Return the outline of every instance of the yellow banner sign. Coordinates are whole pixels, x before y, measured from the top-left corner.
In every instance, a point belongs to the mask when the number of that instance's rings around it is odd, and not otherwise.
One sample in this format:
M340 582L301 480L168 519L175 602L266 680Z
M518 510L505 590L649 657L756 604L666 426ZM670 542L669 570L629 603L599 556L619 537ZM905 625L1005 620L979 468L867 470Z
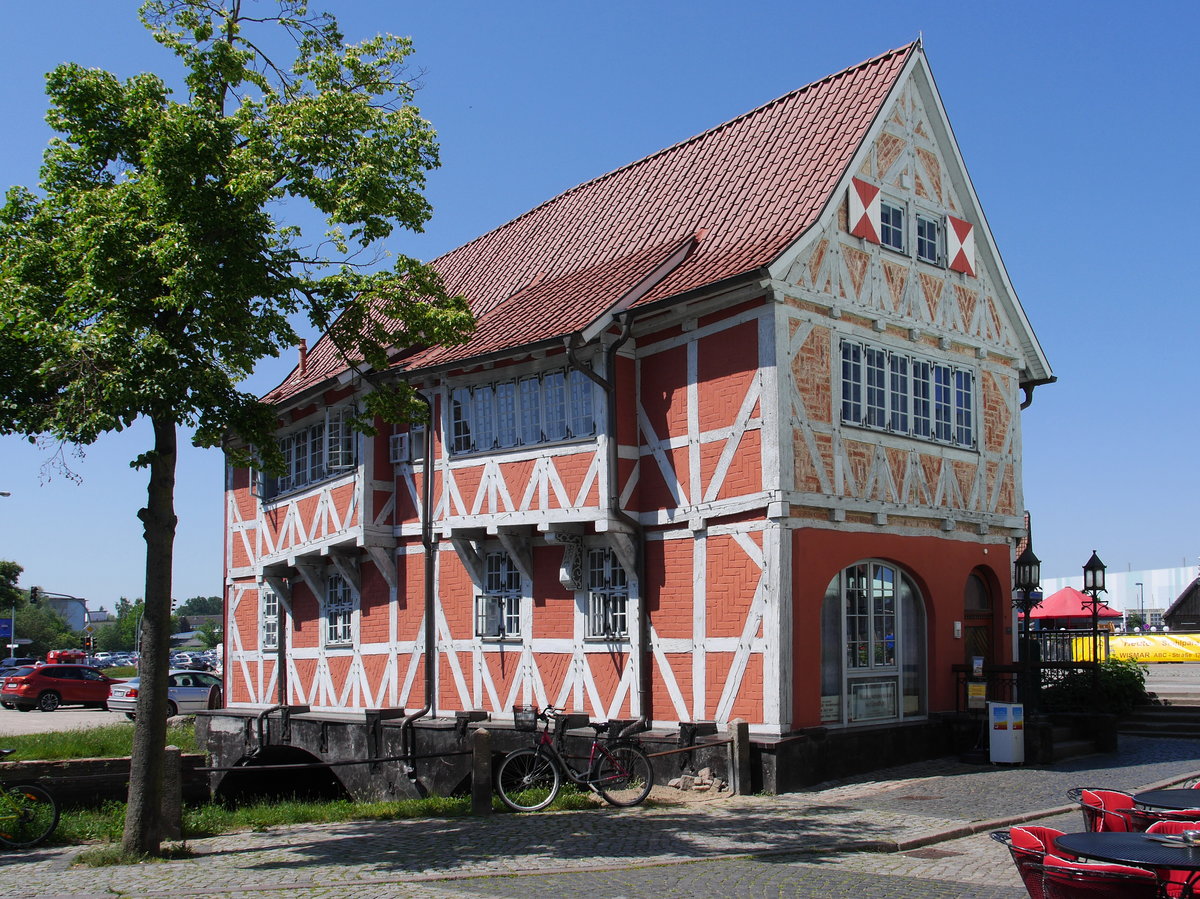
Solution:
M1131 659L1141 662L1200 662L1200 634L1163 634L1114 635L1109 638L1110 657L1122 659ZM1090 645L1088 652L1090 658Z

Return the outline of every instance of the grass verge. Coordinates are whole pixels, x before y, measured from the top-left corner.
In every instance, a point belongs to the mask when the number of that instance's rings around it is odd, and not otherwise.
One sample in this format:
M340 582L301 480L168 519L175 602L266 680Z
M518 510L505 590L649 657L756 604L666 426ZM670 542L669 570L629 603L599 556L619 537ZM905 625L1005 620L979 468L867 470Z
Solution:
M17 751L6 760L60 760L82 758L117 758L132 755L133 726L129 721L99 727L35 734L6 736L2 739L5 746ZM168 727L167 744L178 746L184 753L198 752L193 722L189 720L185 723Z

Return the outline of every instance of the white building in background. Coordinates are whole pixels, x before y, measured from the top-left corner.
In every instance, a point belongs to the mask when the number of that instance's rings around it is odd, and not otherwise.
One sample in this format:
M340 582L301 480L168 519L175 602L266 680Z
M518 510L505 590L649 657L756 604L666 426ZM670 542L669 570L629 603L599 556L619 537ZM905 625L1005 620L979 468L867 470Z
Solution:
M1100 597L1112 608L1123 612L1126 616L1141 614L1150 627L1161 627L1163 614L1197 576L1197 566L1180 566L1182 567L1119 572L1109 569L1106 573L1107 592ZM1082 569L1070 577L1042 578L1042 593L1047 597L1067 586L1082 590L1083 578Z

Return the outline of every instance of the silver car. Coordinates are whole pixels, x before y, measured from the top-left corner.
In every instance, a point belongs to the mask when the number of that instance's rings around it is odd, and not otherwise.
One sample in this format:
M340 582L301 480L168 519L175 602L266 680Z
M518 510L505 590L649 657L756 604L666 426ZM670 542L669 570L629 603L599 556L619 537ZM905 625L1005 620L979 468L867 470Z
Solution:
M221 679L207 672L174 669L169 672L168 717L214 708L220 708L222 704ZM132 678L111 685L107 705L110 711L124 712L130 720L135 720L140 678Z

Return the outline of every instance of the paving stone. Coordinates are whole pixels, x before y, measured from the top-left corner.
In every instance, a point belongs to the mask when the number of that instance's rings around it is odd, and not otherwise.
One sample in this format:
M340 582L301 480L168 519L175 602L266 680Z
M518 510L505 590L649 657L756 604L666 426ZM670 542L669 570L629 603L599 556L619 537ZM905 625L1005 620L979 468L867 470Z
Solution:
M423 899L549 895L595 890L608 897L668 897L720 894L750 897L977 897L981 899L1018 899L1026 895L1006 850L987 835L1014 820L1031 819L1067 830L1081 830L1082 818L1064 795L1073 786L1100 786L1131 791L1200 777L1200 745L1196 741L1122 737L1120 751L1039 767L992 767L945 759L874 773L779 797L707 794L704 801L620 810L605 807L578 812L299 826L188 841L194 857L161 863L96 869L71 867L77 848L43 848L0 856L0 895L10 899L88 899L104 896L243 899L319 899L342 896Z

